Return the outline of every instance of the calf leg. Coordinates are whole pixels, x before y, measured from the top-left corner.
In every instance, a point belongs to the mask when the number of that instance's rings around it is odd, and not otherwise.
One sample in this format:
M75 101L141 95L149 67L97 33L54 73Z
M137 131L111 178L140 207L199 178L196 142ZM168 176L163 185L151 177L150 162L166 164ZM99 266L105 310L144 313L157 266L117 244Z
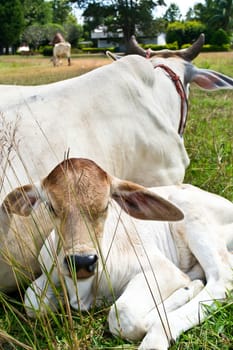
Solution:
M35 318L41 315L48 313L48 310L53 311L57 309L58 304L58 300L56 296L54 291L54 287L49 283L48 277L44 274L43 274L33 282L27 289L25 293L24 300L24 304L26 312L29 317Z
M202 304L209 305L213 304L214 299L222 299L224 295L224 287L217 284L211 282L199 293L190 301L186 304L171 312L167 314L167 318L169 330L171 335L171 339L176 339L183 332L189 329L203 321L205 314ZM151 327L148 331L141 345L140 350L150 349L154 349L155 339L155 333L157 338L159 329L160 339L164 339L161 335L164 331L161 326L161 323L158 323L157 319L154 317L153 323L150 318ZM214 290L215 297L211 296L210 289ZM166 349L166 347L162 348L160 349Z
M36 317L40 314L46 314L48 310L55 311L58 305L58 298L57 300L58 293L56 287L60 285L61 278L61 274L59 274L58 269L55 265L59 266L59 260L57 255L58 245L59 239L54 229L48 237L45 242L41 249L38 259L42 271L42 275L34 281L31 284L26 290L24 299L26 312L31 317Z
M170 336L166 322L166 317L164 313L166 309L170 310L186 303L203 286L201 282L192 282L191 288L183 288L189 286L190 282L189 278L180 271L173 265L175 267L171 269L171 277L172 284L169 286L165 283L155 280L154 272L140 273L131 281L122 295L111 308L108 319L110 331L114 334L130 340L141 340L145 335L150 327L150 321L146 317L153 311L153 322L157 321L160 325L158 331L161 335L162 340L158 338L158 342L155 343L158 349L164 343L168 345ZM161 326L165 328L165 332L160 330ZM164 306L162 303L164 299L168 299L164 302ZM165 348L167 347L161 347L161 349Z
M146 330L146 334L140 346L139 345L139 350L164 350L168 349L170 343L173 339L172 332L170 328L169 319L169 313L174 310L180 307L188 302L200 292L204 285L201 280L194 280L189 283L185 288L181 288L176 291L164 301L163 305L159 305L158 311L154 307L145 318ZM159 319L157 314L159 311Z
M177 290L170 296L164 301L164 307L167 313L177 309L191 300L203 289L204 285L202 281L197 279L197 280L192 281L186 286ZM148 322L150 316L148 316Z
M198 324L204 320L206 315L203 305L213 305L214 300L222 300L225 298L227 290L232 289L232 278L233 274L232 269L224 264L216 266L216 270L212 270L212 275L208 276L207 283L204 289L193 299L185 305L169 314L168 317L173 337L175 339L183 332L189 329ZM229 277L228 279L227 274Z
M57 60L55 56L54 55L52 59L53 63L54 68L57 64Z

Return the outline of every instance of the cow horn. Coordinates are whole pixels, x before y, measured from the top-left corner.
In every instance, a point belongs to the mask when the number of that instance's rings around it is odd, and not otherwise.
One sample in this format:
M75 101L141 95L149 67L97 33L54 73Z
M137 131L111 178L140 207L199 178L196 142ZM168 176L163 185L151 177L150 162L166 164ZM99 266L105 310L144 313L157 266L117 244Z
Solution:
M114 61L118 60L123 57L121 55L117 55L109 51L106 51L106 53L107 57L108 57Z
M193 45L186 49L174 51L166 50L162 51L165 55L165 51L167 53L172 52L177 55L181 57L185 60L188 61L192 61L200 52L203 45L205 41L205 35L202 33L199 37L193 44ZM147 57L147 51L140 47L135 37L136 36L131 36L130 41L129 39L127 54L136 54L140 55L144 57ZM150 50L150 57L158 55L161 55L161 51L157 51Z
M196 57L197 57L201 50L202 46L203 46L205 41L205 36L203 32L199 37L193 44L193 45L188 48L184 50L179 51L179 56L180 56L187 61L191 61Z
M131 54L136 54L140 55L144 57L146 57L146 52L143 48L142 49L139 45L134 35L132 35L128 43L128 46L126 54L128 55Z

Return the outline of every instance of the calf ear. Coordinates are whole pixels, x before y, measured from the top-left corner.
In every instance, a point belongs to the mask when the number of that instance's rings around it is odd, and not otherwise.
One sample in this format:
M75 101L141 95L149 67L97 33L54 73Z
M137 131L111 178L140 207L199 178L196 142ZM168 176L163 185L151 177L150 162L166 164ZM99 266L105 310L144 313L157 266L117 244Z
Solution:
M183 219L183 212L177 207L173 204L167 200L159 196L143 187L133 183L126 181L122 181L118 179L114 178L112 185L112 198L130 215L138 219L149 220L176 221Z
M35 186L29 185L24 185L26 186L19 187L14 190L8 194L4 200L2 205L5 211L9 214L16 214L22 216L28 216L37 205L41 202L38 192Z
M222 74L217 72L205 69L199 69L195 68L192 73L192 75L191 82L195 82L197 85L206 90L231 89L233 89L233 79Z

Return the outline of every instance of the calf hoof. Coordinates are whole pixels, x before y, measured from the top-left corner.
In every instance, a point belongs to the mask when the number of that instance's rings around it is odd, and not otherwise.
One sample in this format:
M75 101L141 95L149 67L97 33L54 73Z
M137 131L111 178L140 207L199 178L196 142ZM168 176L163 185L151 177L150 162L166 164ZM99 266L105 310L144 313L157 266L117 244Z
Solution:
M145 335L145 329L142 324L140 319L137 318L135 314L132 314L126 305L122 303L118 303L116 306L112 306L109 313L108 320L109 325L109 329L112 334L131 341L138 341L142 339Z
M196 296L204 287L204 285L202 281L198 279L196 280L194 280L190 282L190 284L186 287L184 288L188 291L190 300Z
M171 339L168 339L161 324L157 323L150 328L148 332L145 336L140 346L139 346L138 350L166 350L168 349L170 345Z

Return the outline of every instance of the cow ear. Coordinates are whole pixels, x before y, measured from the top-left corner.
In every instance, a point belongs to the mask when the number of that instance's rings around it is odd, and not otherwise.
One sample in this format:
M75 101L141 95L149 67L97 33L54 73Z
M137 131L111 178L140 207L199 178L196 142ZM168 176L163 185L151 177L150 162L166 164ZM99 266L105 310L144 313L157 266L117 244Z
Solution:
M149 220L176 221L183 219L183 212L177 207L173 204L167 200L152 192L143 187L131 182L126 181L122 181L118 179L114 178L112 182L112 198L130 215L138 219Z
M37 190L35 186L29 185L24 185L26 186L19 187L14 190L8 194L4 200L2 205L5 211L9 214L14 214L22 216L27 216L39 205L41 201Z
M211 70L203 69L199 69L195 68L192 73L192 75L191 82L195 82L197 85L206 90L210 90L229 89L233 89L233 79L222 74Z

